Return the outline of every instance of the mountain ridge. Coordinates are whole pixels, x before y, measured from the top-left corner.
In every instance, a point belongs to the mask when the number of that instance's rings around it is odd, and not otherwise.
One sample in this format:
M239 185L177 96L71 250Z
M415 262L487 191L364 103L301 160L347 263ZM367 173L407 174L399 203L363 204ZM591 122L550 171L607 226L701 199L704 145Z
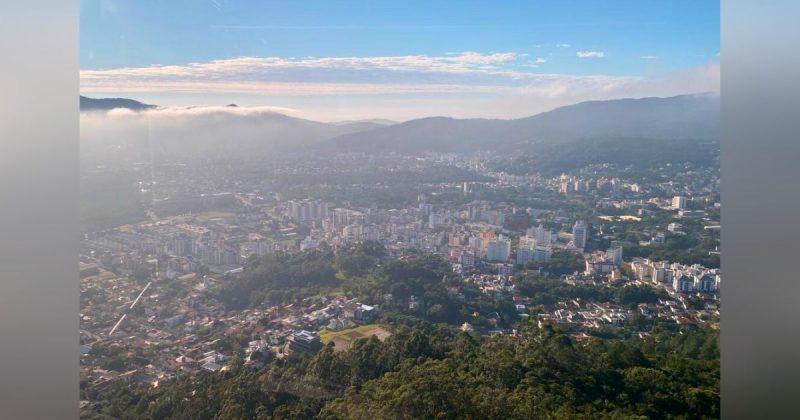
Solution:
M290 153L327 153L346 152L418 154L432 153L470 153L480 151L493 151L513 155L552 154L561 144L575 149L575 143L620 139L709 141L719 143L719 98L715 95L701 94L582 102L520 119L490 119L482 118L462 119L440 116L427 117L388 125L369 120L329 123L299 118L276 112L253 115L236 112L224 113L207 118L179 116L182 120L151 119L146 126L133 120L122 120L93 133L93 129L103 117L91 119L96 125L82 124L82 150L87 156L147 159L151 152L164 157L214 159L221 158L249 160L270 158ZM137 111L159 108L155 106L121 98L92 99L81 96L82 104L93 110L108 110L121 107ZM106 129L116 129L120 124L127 124L113 136L107 135ZM620 148L620 143L608 143L610 147Z
M665 97L628 98L615 100L581 102L527 117L509 120L476 118L472 119L458 119L447 117L426 117L372 130L368 134L363 132L349 133L327 141L322 145L324 149L332 150L411 153L426 152L450 152L484 150L505 150L524 149L529 145L575 141L583 139L614 138L691 139L710 139L715 140L719 138L719 99L711 93Z
M138 111L157 108L157 106L143 103L135 100L124 98L91 98L81 95L80 98L80 111L106 111L119 108L130 109L128 110Z

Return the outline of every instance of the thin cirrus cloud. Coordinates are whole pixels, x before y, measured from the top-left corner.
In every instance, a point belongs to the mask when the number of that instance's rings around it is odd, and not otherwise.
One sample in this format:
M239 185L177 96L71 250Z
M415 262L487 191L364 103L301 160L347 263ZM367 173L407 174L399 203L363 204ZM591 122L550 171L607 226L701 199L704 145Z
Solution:
M649 60L651 60L658 59L659 57L655 55L644 55L639 57L642 59Z
M572 44L562 43L558 43L554 44L535 44L534 47L537 48L548 48L552 47L559 48L570 48Z
M579 58L601 58L605 57L605 52L601 51L577 51L575 55Z

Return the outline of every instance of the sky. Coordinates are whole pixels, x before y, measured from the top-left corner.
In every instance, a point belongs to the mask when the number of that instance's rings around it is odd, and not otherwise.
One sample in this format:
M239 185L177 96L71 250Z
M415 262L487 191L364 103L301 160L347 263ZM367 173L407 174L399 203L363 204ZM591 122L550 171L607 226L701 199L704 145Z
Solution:
M581 101L719 91L719 2L706 0L524 1L257 1L129 1L97 0L81 2L81 93L91 97L126 97L164 106L217 106L234 103L244 107L257 107L322 121L385 118L397 121L434 115L464 118L520 118Z

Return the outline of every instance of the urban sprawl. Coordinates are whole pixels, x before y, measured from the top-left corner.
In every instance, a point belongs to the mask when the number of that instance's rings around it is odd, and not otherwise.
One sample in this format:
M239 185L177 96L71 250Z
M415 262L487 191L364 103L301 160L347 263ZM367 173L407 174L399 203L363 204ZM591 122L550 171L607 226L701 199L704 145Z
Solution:
M678 324L718 324L720 311L719 228L719 170L675 164L652 169L645 178L613 165L597 165L562 175L516 175L493 169L496 156L429 155L415 158L351 155L324 163L313 162L290 169L276 165L276 171L310 177L307 183L279 189L272 183L252 179L216 181L225 175L166 165L155 175L143 169L138 184L147 220L84 233L80 256L81 290L81 379L96 387L122 380L153 384L202 371L225 371L233 360L257 367L274 358L292 357L295 353L313 352L329 341L342 351L355 339L374 336L383 341L393 332L378 321L387 306L413 314L426 304L422 296L386 293L369 301L335 288L322 289L318 294L233 308L220 301L218 291L245 274L253 262L264 256L344 249L362 244L379 246L389 259L401 261L413 255L434 255L450 265L447 291L460 300L483 299L512 304L519 318L560 327L580 341L596 330L620 326L637 317L666 320ZM413 197L388 206L376 197L388 181L380 179L351 182L332 180L326 188L318 174L342 174L337 170L363 161L405 174L431 167L470 172L474 177L467 181L445 177L419 183ZM565 285L610 288L650 288L659 298L630 304L580 299L546 301L526 293L520 278L549 275ZM475 311L470 319L451 326L473 334L516 334L514 326L498 314ZM641 340L649 340L647 331L638 332ZM173 181L157 182L159 175Z

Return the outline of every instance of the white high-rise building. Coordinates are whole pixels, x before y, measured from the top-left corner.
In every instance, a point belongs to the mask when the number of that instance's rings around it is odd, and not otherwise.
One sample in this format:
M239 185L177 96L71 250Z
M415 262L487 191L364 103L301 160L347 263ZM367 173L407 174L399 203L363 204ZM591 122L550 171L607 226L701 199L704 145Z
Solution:
M518 248L516 258L516 263L522 265L528 262L541 262L549 260L552 254L552 249L550 246L542 247L536 247L530 248Z
M588 234L588 226L584 222L579 220L575 224L573 227L573 243L574 247L584 251L586 243Z
M552 236L550 229L545 228L541 226L529 228L526 232L526 236L533 238L538 246L547 246L551 244Z
M363 225L352 224L344 227L342 233L342 237L348 242L354 242L362 240L363 230Z
M299 201L293 200L289 202L290 217L297 221L303 222L327 218L328 214L328 204L322 201L306 199Z

